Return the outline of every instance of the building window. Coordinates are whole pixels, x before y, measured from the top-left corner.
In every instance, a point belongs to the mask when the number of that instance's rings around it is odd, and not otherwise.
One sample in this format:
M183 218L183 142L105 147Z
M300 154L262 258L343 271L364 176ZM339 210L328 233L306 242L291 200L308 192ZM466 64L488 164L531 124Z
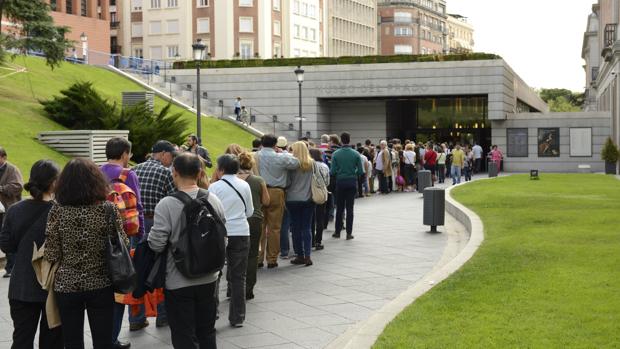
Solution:
M57 11L57 0L51 0L50 3L50 9L53 11Z
M300 26L296 24L295 26L294 24L294 37L296 38L300 38Z
M169 8L173 8L178 7L178 0L167 0L167 7Z
M143 49L140 47L136 48L134 48L133 54L134 52L134 57L143 58Z
M252 33L253 31L253 18L251 17L239 17L239 32L242 33Z
M253 7L253 0L239 0L239 6L242 7Z
M300 8L300 2L299 0L295 0L293 4L293 13L295 14L299 14Z
M278 11L280 11L281 7L281 0L273 0L273 10Z
M209 0L198 0L198 7L208 7L209 5Z
M307 12L308 17L315 18L316 16L316 6L314 5L309 5L308 8L308 14Z
M82 16L86 17L88 12L87 4L87 0L81 0L81 16Z
M394 30L394 36L411 36L413 35L413 31L412 28L408 27L396 27Z
M170 34L178 34L179 32L179 21L177 20L168 20L167 23L167 33Z
M281 47L282 46L278 43L274 44L274 58L278 58L282 56Z
M281 36L281 22L277 20L276 19L273 23L274 27L273 31L275 36Z
M316 41L316 30L314 29L310 29L310 40L314 42Z
M142 11L142 0L131 0L131 8L132 12L136 12Z
M308 28L306 27L302 27L302 29L303 39L307 40L308 38Z
M179 49L177 45L173 45L175 46L168 46L167 48L168 58L174 58L178 55L179 51Z
M137 37L142 37L143 35L143 24L140 22L133 22L131 26L131 36L132 38Z
M294 49L294 57L300 57L300 49Z
M162 58L162 47L160 46L155 46L150 48L150 59L157 60L161 60Z
M394 22L397 23L412 23L412 14L407 12L395 12L394 15Z
M161 21L151 21L149 24L149 33L153 35L156 35L161 34L162 30L161 29Z
M68 14L72 14L73 12L73 1L71 0L66 0L65 6L66 8L66 13Z
M394 53L397 54L412 54L413 52L413 47L410 45L395 45L394 48Z
M209 33L210 31L210 19L208 18L198 18L197 21L197 33Z
M151 8L153 9L157 9L161 8L161 0L151 0ZM161 52L161 47L160 50Z
M239 46L240 51L240 55L242 59L248 59L252 58L253 45L253 41L240 41L240 48Z
M301 15L306 16L308 15L308 4L306 3L302 3L301 10Z

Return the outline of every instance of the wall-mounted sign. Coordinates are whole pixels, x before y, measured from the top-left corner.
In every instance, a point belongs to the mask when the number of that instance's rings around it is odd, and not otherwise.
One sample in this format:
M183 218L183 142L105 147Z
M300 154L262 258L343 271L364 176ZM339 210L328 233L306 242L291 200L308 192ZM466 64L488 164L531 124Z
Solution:
M560 141L559 128L538 128L538 157L560 157Z
M592 128L570 128L570 157L592 157Z
M507 134L507 157L528 157L528 128L509 128L506 130Z

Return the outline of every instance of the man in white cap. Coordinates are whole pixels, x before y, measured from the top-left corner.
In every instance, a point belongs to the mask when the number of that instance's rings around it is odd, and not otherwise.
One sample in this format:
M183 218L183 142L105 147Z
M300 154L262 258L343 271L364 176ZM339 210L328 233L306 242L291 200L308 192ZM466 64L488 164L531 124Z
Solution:
M287 139L283 136L279 136L277 139L276 147L279 148L279 151L277 152L288 153L287 148L288 143Z

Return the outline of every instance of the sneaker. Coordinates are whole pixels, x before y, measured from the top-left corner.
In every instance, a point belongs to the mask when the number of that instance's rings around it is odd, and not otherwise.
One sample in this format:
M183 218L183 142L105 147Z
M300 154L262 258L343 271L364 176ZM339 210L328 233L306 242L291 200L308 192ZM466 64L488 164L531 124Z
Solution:
M303 257L299 257L299 256L292 260L291 259L291 264L297 265L301 265L305 264L305 259Z
M335 233L331 235L333 236L331 237L339 239L340 237L340 233Z
M263 262L259 262L261 263L258 263L257 268L263 268L264 267L264 263Z
M3 278L9 278L11 277L11 273L10 272L6 272L3 276Z
M166 319L158 319L160 318L156 319L156 326L157 328L166 327L168 326L168 320Z
M281 255L280 258L285 260L289 259L288 253L287 255Z
M317 244L315 247L315 250L320 251L318 250L323 250L324 248L325 247L321 244Z
M130 331L138 331L143 329L149 326L149 322L148 320L144 320L144 322L140 323L130 323Z
M270 269L278 267L278 263L268 263L267 268Z
M346 239L346 240L350 240L354 239L354 236L351 234L347 234Z
M250 292L246 292L246 300L251 300L255 298L255 296L251 290Z
M243 323L230 323L231 327L235 328L239 328L243 327Z
M128 342L115 341L117 342L113 344L112 348L115 349L127 349L131 347L131 344Z

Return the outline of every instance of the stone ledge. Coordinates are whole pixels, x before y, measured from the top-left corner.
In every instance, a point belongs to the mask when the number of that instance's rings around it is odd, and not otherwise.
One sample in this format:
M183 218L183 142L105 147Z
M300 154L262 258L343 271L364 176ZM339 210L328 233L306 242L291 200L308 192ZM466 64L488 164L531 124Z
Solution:
M484 239L484 231L482 221L475 213L456 201L451 196L451 190L456 187L451 187L446 190L446 212L463 225L470 236L466 246L452 259L442 266L428 274L379 310L366 320L353 327L330 343L326 348L331 349L354 349L371 348L387 325L391 321L409 305L436 285L447 278L463 266L475 253Z

